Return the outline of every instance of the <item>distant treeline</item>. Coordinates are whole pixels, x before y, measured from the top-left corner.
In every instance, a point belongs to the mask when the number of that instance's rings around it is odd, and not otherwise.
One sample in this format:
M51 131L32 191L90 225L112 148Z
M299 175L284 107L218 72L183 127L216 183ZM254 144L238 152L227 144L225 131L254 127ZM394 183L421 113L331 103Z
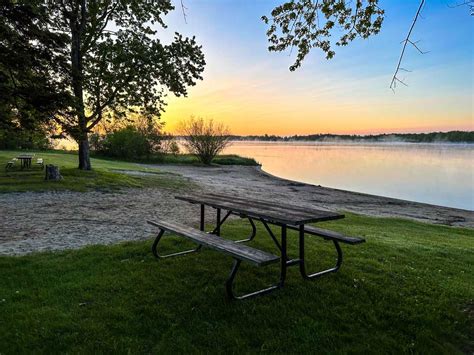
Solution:
M264 135L232 136L229 138L232 140L247 140L270 141L316 141L325 142L338 141L371 142L398 142L421 143L433 143L437 142L458 143L474 143L474 131L452 131L448 132L414 133L398 133L388 134L366 135L347 135L325 134L299 135L288 136Z

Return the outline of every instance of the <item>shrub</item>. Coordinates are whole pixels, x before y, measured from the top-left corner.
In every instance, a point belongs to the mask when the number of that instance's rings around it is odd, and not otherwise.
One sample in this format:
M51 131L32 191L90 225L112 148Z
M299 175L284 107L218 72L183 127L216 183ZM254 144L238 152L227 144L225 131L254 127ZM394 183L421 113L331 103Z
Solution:
M126 159L148 157L151 153L151 145L146 136L139 132L137 128L133 126L126 126L126 127L107 134L101 143L102 147L102 153L108 156L122 158L128 158ZM99 142L94 144L100 147Z
M182 121L179 127L180 134L183 135L185 148L192 154L196 155L203 164L209 165L218 153L220 153L224 148L230 144L229 137L229 131L222 123L216 123L212 120L205 121L203 118L192 117L188 120Z
M89 142L91 149L100 155L128 159L140 159L144 158L148 159L152 154L162 152L162 141L168 138L161 132L162 124L155 121L151 121L143 117L137 117L133 118L129 118L124 122L114 122L110 125L102 125L99 129L106 134L95 132L89 135Z

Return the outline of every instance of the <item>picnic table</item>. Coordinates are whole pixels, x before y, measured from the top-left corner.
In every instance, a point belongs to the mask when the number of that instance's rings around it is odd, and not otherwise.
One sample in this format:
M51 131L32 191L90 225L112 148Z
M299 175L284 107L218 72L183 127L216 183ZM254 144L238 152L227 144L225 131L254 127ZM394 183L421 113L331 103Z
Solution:
M342 252L339 243L352 244L358 244L364 242L363 238L349 237L336 232L314 227L307 224L324 221L335 220L344 218L343 214L315 208L299 206L263 200L213 194L191 194L174 196L175 198L193 204L200 205L200 230L193 230L192 228L164 221L149 221L149 223L160 228L160 232L153 245L152 250L156 257L165 257L181 255L199 251L203 245L234 256L234 263L229 277L226 283L227 295L232 299L242 299L270 292L284 286L288 267L299 266L299 270L303 278L308 280L316 278L328 273L337 271L342 263ZM274 262L280 261L280 278L278 283L267 288L240 296L235 295L233 289L233 283L242 260L252 262L258 266L265 265ZM305 243L307 236L318 236L333 242L337 255L336 265L331 268L310 274L306 272L305 255ZM196 241L199 245L197 248L164 256L158 255L156 248L165 230ZM246 238L235 242L219 238L222 226L231 214L237 215L248 220L251 228L251 234ZM255 221L261 222L264 228L273 241L279 252L278 256L240 244L253 240L256 234L256 228ZM298 230L298 236L299 256L291 259L288 254L287 242L288 230ZM204 235L206 206L216 210L215 229ZM279 226L280 232L279 239L269 225Z
M35 155L33 154L22 154L15 157L19 160L20 160L21 169L28 168L30 169L32 160Z

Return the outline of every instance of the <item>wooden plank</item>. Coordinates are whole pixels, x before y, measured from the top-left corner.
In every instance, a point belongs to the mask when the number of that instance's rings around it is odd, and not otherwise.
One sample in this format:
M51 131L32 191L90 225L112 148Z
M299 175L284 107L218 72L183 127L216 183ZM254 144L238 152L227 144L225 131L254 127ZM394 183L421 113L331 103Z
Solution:
M249 204L257 204L261 206L265 206L272 209L281 209L304 213L308 215L321 214L321 213L328 214L333 214L339 216L342 218L345 216L342 214L332 212L332 211L298 205L287 204L273 201L257 199L251 198L253 199L244 198L239 196L223 195L219 195L210 193L205 195L215 197L216 199L220 199L228 201L236 201L243 202Z
M263 266L278 261L279 257L264 251L263 251L241 244L210 234L201 231L175 222L156 220L146 222L161 229L190 239L199 244L201 244L210 248L230 255L241 260L248 261L257 265L258 266Z
M326 210L317 209L313 207L296 206L294 205L284 204L261 200L254 199L250 199L242 198L237 196L221 195L217 195L212 193L207 195L209 195L221 201L223 200L228 201L236 201L241 202L247 204L257 204L267 210L277 211L286 215L288 215L290 210L294 218L313 218L317 215L319 218L316 222L327 220L331 220L340 219L346 217L342 214L336 213ZM295 217L294 213L303 213L296 216Z
M289 213L295 215L306 217L309 217L317 215L322 215L326 216L329 215L340 218L344 218L344 215L326 210L317 209L313 207L308 207L286 204L278 202L244 198L237 196L223 195L211 194L199 195L198 196L202 197L215 199L217 201L222 201L234 203L240 203L244 204L248 206L254 206L263 207L273 211L277 211L283 213Z
M269 209L256 206L249 206L236 201L224 201L213 198L207 198L203 196L191 196L174 196L178 199L197 204L203 204L217 208L228 210L254 218L258 219L261 218L279 224L298 224L301 220L301 216L295 216L288 211L288 212L284 214L280 212L270 211Z
M175 196L175 198L189 202L203 204L218 208L234 211L255 218L262 218L270 222L281 224L288 224L297 225L315 222L344 218L344 215L328 211L312 209L305 211L304 207L287 205L282 207L274 203L240 198L226 197L222 197L218 195L198 195L197 194L182 196Z
M311 226L304 226L305 234L320 236L326 239L335 240L339 242L352 245L357 244L364 243L365 239L358 237L350 237L334 231L324 229ZM299 228L295 226L288 226L289 229L295 230L299 230Z

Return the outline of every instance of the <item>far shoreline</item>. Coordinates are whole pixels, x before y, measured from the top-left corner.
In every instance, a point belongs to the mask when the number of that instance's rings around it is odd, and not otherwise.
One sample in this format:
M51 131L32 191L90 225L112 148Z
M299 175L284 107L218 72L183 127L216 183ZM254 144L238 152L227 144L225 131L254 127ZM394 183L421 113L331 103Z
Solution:
M231 144L237 143L253 144L251 143L262 144L267 144L310 145L315 145L319 144L323 145L327 144L328 145L332 144L335 145L409 145L432 146L438 145L457 146L465 146L474 147L474 142L445 142L441 141L437 142L417 142L395 141L359 141L355 140L351 141L347 140L330 140L322 141L300 140L275 140L277 141L269 140L230 140Z

